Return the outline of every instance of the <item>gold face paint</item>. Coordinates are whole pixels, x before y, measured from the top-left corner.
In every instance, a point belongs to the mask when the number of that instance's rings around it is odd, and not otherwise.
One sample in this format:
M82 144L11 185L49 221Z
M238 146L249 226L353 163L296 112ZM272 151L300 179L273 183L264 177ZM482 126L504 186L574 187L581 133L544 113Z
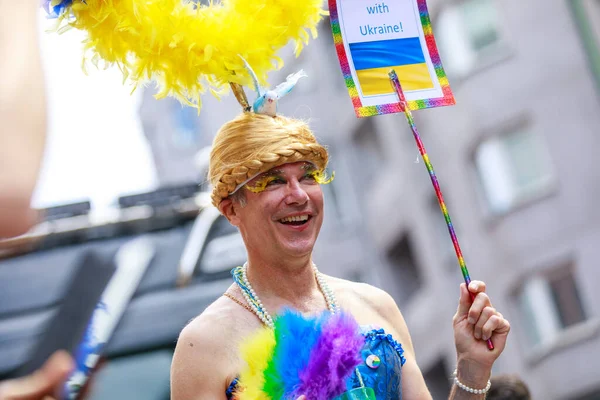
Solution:
M325 170L312 170L307 173L307 175L310 175L317 183L322 184L328 184L332 182L334 178L335 174L335 172L334 172L329 176L327 176L327 174Z
M273 173L269 173L259 178L252 184L247 184L245 187L250 191L254 193L259 193L265 190L272 182L277 181L281 181L285 184L285 180L280 176L278 174L279 171L273 171ZM316 183L321 184L327 184L333 181L335 174L336 173L332 173L329 177L325 170L309 169L301 179L308 178L313 179Z
M254 193L259 193L265 190L270 183L276 180L281 178L278 177L273 175L267 175L260 178L253 184L252 185L248 184L247 183L246 188L250 191Z

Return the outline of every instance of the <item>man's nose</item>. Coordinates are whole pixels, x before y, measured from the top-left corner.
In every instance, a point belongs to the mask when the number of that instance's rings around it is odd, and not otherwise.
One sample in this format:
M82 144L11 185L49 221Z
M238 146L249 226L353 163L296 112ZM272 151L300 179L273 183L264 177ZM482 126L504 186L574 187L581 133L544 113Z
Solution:
M286 189L287 193L286 194L286 204L305 204L309 200L309 196L298 180L294 179L295 180L289 180Z

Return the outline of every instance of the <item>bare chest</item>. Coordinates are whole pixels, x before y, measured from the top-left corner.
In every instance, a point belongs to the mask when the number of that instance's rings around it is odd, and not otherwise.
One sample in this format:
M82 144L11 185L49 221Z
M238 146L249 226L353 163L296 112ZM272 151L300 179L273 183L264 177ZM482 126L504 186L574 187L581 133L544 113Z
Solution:
M385 318L370 305L353 297L341 297L339 301L339 306L345 311L351 314L360 326L364 328L371 328L376 329L383 328L388 333L397 338L401 337L401 334L393 324Z

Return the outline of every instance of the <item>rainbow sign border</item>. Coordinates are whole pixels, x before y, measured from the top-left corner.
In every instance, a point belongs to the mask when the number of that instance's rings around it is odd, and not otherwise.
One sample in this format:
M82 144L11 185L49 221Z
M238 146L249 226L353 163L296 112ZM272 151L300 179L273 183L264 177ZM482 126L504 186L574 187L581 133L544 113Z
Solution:
M345 49L338 17L337 0L328 0L332 33L336 50L346 85L357 116L359 118L387 114L404 112L399 103L395 103L373 106L363 106L361 102L355 82L352 76L347 55ZM444 106L448 106L456 104L455 98L452 91L440 58L432 28L428 8L425 0L416 0L418 7L422 26L427 46L444 97L428 99L408 101L409 109L416 110Z

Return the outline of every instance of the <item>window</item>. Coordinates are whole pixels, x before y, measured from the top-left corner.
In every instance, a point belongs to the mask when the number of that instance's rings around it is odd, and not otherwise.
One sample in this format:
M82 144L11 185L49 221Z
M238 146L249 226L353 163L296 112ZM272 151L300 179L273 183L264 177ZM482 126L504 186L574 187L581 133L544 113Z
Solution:
M237 265L242 265L247 258L247 252L242 237L239 233L235 232L227 235L214 238L208 242L204 251L202 263L204 267L201 272L204 274L215 274L220 277L219 273L224 271L228 272ZM225 275L229 278L229 272Z
M403 235L390 249L387 254L388 261L391 265L391 275L387 281L395 283L395 287L385 289L395 298L396 302L400 305L407 302L422 286L422 279L413 255L412 247L409 239L407 235Z
M492 137L478 146L475 153L475 163L482 187L491 212L495 214L506 213L517 206L547 193L554 183L554 178L548 153L541 139L530 131L523 128Z
M247 258L247 252L242 238L238 230L227 221L216 209L212 208L203 211L196 220L188 238L185 249L180 262L180 272L186 264L190 266L186 268L187 274L200 275L204 281L211 281L230 278L230 270L238 265L242 265Z
M522 325L526 331L530 344L535 345L541 345L551 343L566 329L586 321L586 316L571 266L569 266L530 278L523 286L517 296L518 303L522 319Z
M499 23L493 0L466 0L454 2L442 10L436 23L436 36L444 65L449 75L457 77L464 77L476 67L485 63L487 59L497 55L497 51L500 44Z

